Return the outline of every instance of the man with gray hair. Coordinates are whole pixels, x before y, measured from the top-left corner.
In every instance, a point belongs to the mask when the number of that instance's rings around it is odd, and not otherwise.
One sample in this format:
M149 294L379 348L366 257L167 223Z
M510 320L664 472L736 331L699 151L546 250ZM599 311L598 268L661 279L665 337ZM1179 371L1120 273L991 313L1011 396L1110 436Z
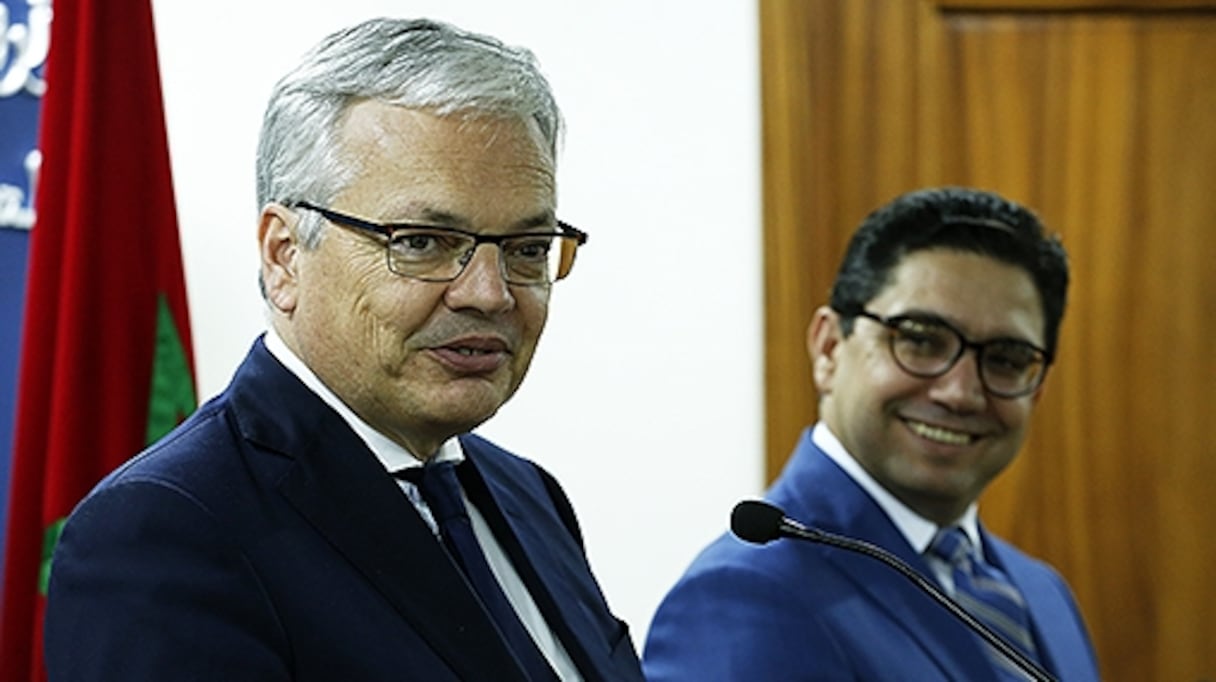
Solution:
M538 466L470 433L511 397L526 373L547 315L551 286L568 274L586 234L555 218L555 155L562 122L552 95L530 52L432 21L373 20L330 35L277 84L269 101L257 154L259 278L270 321L226 389L173 432L101 482L71 515L55 552L46 617L46 660L51 681L154 680L641 680L628 628L612 614L588 565L574 512L557 482Z

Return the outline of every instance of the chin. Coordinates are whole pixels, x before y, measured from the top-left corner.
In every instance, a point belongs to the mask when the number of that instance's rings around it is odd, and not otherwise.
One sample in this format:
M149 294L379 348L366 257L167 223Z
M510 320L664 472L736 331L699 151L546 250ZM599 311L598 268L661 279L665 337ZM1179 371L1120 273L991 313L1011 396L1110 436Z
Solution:
M491 407L470 407L466 409L440 410L431 415L433 421L447 425L447 430L457 434L469 431L481 425L496 414L500 404L496 403Z
M974 489L976 483L974 473L967 471L943 470L936 468L927 467L914 471L904 471L905 475L898 478L901 487L924 499L955 500L969 496Z

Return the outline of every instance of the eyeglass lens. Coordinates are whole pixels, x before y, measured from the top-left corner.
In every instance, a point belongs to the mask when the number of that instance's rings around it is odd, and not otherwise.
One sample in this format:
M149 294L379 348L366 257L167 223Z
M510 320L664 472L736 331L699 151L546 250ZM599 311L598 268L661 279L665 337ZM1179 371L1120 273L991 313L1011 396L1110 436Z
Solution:
M410 228L394 231L388 245L389 268L397 274L420 279L440 281L453 279L459 276L473 256L478 243L474 237L452 232L422 228ZM574 238L551 235L525 235L502 238L498 241L500 266L504 277L509 283L524 284L547 284L565 276L571 267L577 242Z
M892 332L891 349L896 361L909 373L924 377L938 376L948 371L962 355L968 343L958 331L942 323L912 318L897 318L889 321L888 325ZM1028 393L1037 387L1045 368L1045 359L1040 351L1028 344L1012 340L997 340L977 345L980 378L985 387L994 394L1011 397Z

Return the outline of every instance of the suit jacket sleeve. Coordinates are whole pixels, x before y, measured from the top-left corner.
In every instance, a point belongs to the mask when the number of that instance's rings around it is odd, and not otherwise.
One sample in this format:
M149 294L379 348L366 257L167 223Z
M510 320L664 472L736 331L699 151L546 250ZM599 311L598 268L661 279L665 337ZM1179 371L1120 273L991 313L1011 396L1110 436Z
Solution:
M274 650L285 646L284 634L267 606L256 575L236 545L220 530L210 513L187 495L155 480L135 479L104 488L83 503L65 529L56 552L47 617L55 626L46 642L46 659L51 679L83 682L96 680L245 679L271 682L291 679L282 662L289 658Z
M836 644L833 633L817 618L814 606L801 604L796 593L791 593L788 578L756 565L717 560L718 552L737 540L725 536L709 547L664 599L650 627L643 659L646 679L652 682L682 681L803 680L810 682L857 679L843 651Z

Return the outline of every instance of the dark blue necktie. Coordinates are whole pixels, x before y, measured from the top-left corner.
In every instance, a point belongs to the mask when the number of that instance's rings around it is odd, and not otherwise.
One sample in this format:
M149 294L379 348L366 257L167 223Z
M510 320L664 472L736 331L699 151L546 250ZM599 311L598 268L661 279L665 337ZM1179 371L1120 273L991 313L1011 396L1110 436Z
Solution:
M436 462L396 472L394 476L415 483L435 518L445 545L497 626L500 633L532 681L557 680L556 675L525 628L489 566L478 542L462 498L460 485L454 462Z
M962 529L957 526L941 530L931 543L929 551L950 565L955 586L954 599L973 616L994 630L1032 660L1039 660L1030 627L1028 610L1022 595L1000 570L979 560L970 539ZM1004 680L1024 680L1029 679L993 647L986 646L989 655Z

